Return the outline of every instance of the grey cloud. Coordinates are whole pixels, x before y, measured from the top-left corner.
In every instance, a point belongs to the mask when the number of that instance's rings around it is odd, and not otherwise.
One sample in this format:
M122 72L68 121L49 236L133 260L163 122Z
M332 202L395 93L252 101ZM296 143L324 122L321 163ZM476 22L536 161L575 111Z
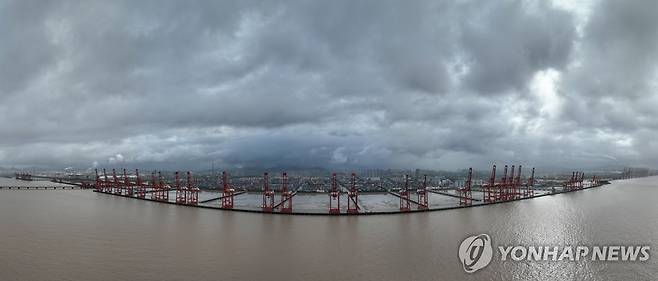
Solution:
M656 94L658 86L654 81L658 75L658 19L656 15L658 4L650 1L602 1L595 6L595 10L586 26L576 64L565 73L565 89L564 94L566 102L561 121L569 126L571 130L589 131L594 134L598 131L607 131L622 135L633 148L629 155L633 161L642 162L646 165L651 162L646 159L639 159L631 155L642 151L646 157L655 155L647 150L655 136L653 132L657 129L655 109L658 105Z
M526 87L528 81L536 71L549 68L560 69L564 68L568 62L575 36L575 27L572 15L565 11L552 9L549 2L538 2L534 8L539 10L529 12L527 5L534 5L530 2L514 1L503 1L499 2L476 2L469 6L469 12L473 18L464 22L461 34L464 50L471 70L466 77L468 85L479 92L493 94L509 90L521 90Z
M27 87L30 80L46 71L46 67L53 62L55 54L52 44L46 38L48 30L44 28L45 22L38 20L44 18L45 11L38 3L27 1L19 1L0 4L0 33L3 42L0 46L0 61L2 65L0 69L0 97ZM26 11L18 14L12 12L16 10ZM48 6L48 2L43 4Z
M402 3L395 1L67 1L55 2L9 1L0 3L0 32L7 40L0 41L0 130L6 132L0 140L0 166L84 167L118 165L118 154L122 165L136 167L200 168L213 163L228 167L431 168L452 169L511 161L541 165L594 166L611 163L651 165L656 125L652 105L658 105L655 80L656 43L655 4L641 1L620 2L602 1L593 7L582 34L576 33L577 15L545 1L415 1ZM537 76L548 71L558 73L555 93L548 97L533 87Z

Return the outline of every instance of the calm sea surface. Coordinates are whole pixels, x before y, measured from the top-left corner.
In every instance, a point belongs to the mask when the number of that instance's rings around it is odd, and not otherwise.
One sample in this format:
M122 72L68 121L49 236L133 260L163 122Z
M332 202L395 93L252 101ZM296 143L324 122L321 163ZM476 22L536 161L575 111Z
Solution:
M162 204L78 190L0 190L0 280L345 280L649 280L658 280L658 177L620 181L599 188L497 205L428 213L350 217L282 216L219 211ZM473 274L464 273L456 251L464 237L480 233L489 233L495 245L651 245L652 259L644 262L501 262L496 256L489 266Z

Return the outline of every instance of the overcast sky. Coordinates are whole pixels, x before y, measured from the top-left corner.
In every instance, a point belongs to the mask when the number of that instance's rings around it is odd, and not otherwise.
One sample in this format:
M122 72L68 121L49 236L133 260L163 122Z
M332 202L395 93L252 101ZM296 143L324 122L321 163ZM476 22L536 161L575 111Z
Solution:
M188 168L238 167L413 168L441 169L484 168L493 162L551 167L593 167L615 165L658 166L658 1L481 1L290 1L62 1L0 0L0 166L76 167L129 166Z

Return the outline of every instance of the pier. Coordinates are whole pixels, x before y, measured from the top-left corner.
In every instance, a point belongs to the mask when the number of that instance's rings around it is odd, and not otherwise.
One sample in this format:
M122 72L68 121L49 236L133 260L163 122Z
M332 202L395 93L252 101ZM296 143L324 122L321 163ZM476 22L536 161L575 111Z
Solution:
M347 178L350 182L340 182L336 173L332 173L329 178L295 178L292 182L295 186L289 190L289 178L285 171L272 181L276 188L271 188L269 173L264 173L262 178L249 176L245 186L245 181L239 178L231 180L229 173L224 171L219 179L214 181L217 185L208 189L201 189L197 184L191 171L183 173L176 172L167 176L155 171L149 177L140 175L138 168L132 174L123 168L120 173L116 169L95 171L95 180L74 182L55 177L37 176L26 173L17 173L15 179L31 183L0 186L0 189L17 190L59 190L92 189L98 193L185 206L225 210L282 214L319 215L365 215L433 211L480 206L517 201L577 191L600 186L607 183L592 175L591 180L585 181L585 172L572 171L568 177L560 177L561 182L552 181L552 186L535 187L536 182L534 168L527 179L523 178L521 165L505 165L502 174L496 176L496 166L493 164L488 181L473 185L473 170L469 168L464 181L450 188L436 190L428 187L428 178L416 176L413 181L409 175L390 179L392 183L400 187L388 189L383 193L362 191L357 185L357 175L351 172L351 178L343 173L342 178ZM446 200L435 197L430 201L429 194L445 196ZM302 189L304 185L311 188L320 192L309 192ZM254 191L258 182L262 182L262 190ZM255 197L262 197L262 204L257 204ZM359 179L362 188L368 179ZM326 203L319 199L326 195ZM315 188L324 185L324 191ZM235 201L238 196L240 198L236 206ZM42 184L50 182L54 184Z
M76 185L71 185L67 186L61 185L63 186L0 186L0 189L6 189L13 190L11 189L20 190L76 190L87 189L80 186Z
M235 192L227 172L222 173L220 190L222 195L198 201L199 188L195 186L191 173L187 171L187 180L185 185L181 184L177 172L173 183L169 183L160 175L154 176L150 183L144 183L139 176L138 170L132 178L124 172L123 176L118 177L113 169L111 177L104 170L101 176L96 172L95 192L111 195L170 204L212 209L262 213L304 215L369 215L435 211L491 205L573 192L600 186L607 183L594 176L586 184L583 172L574 172L557 190L554 186L550 192L535 193L535 189L534 168L528 180L522 180L521 165L518 166L518 172L514 164L510 170L507 165L502 177L496 179L496 166L494 165L488 182L474 188L472 186L472 169L468 170L467 180L464 185L455 189L459 195L428 189L426 177L422 182L422 186L415 190L418 200L410 198L414 192L410 189L409 176L405 174L403 186L399 192L387 191L385 194L399 198L399 210L367 210L359 200L368 200L368 193L358 193L355 183L356 176L353 172L350 189L342 188L334 173L330 178L331 188L327 195L329 204L325 212L320 209L312 211L293 209L293 198L300 194L299 190L289 191L288 186L288 176L284 172L279 180L280 189L276 191L269 188L269 177L266 172L263 177L263 192L255 192L264 198L262 208L247 208L235 207L233 203L235 197L248 192L244 190ZM458 199L452 204L429 204L427 198L427 192ZM170 200L166 194L171 190L176 191L176 200ZM341 197L347 197L347 210L345 211L340 201ZM216 206L208 203L220 200L222 205ZM144 193L157 194L148 199ZM482 194L474 199L473 192Z

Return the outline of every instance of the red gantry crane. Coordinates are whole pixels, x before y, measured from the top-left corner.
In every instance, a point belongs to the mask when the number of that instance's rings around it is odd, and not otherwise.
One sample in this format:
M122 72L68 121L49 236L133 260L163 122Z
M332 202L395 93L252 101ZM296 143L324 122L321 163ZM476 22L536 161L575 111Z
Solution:
M153 171L151 174L150 186L151 188L151 199L154 200L159 200L158 197L159 188L158 185L158 181L156 175L156 171Z
M577 176L575 171L571 173L573 174L572 175L568 183L567 189L569 190L573 190L574 189L576 184L575 184Z
M496 200L496 185L495 181L496 177L496 165L494 164L492 168L491 176L490 176L488 184L485 185L484 190L484 202L487 203L495 202Z
M116 194L121 195L121 183L120 183L116 174L116 170L114 169L112 169L113 183L113 193Z
M230 185L228 179L228 173L224 170L222 173L222 182L223 188L221 200L221 204L222 208L227 209L232 209L234 204L234 190Z
M186 204L187 198L186 189L181 185L180 180L180 176L179 171L175 171L175 177L174 181L176 192L176 202Z
M137 189L136 196L140 198L145 198L146 192L146 187L143 182L139 174L139 170L138 169L134 170L137 172L135 173L136 179L136 183Z
M112 186L109 181L106 171L105 167L103 170L103 184L102 184L104 192L106 192L111 193L112 189Z
M348 193L348 204L347 213L354 214L359 212L358 199L358 191L356 187L356 174L352 172L351 177L351 187Z
M124 180L125 194L128 196L132 196L134 191L133 188L133 186L127 174L127 173L126 169L123 169L123 176Z
M595 184L596 179L596 175L593 175L590 183L590 186L594 186Z
M511 167L510 176L507 181L507 183L505 186L504 200L506 201L512 199L512 192L514 188L513 187L514 185L515 165L512 165Z
M519 165L517 175L514 181L511 194L512 194L511 198L509 199L516 199L520 198L521 177L522 169L522 165Z
M97 192L102 191L102 183L101 185L100 177L98 173L98 169L95 169L96 182L95 183L95 189Z
M167 183L162 175L161 171L158 171L157 175L158 183L157 182L158 190L157 188L156 196L157 200L164 201L168 201L169 199L169 193L170 185Z
M405 179L404 188L400 191L399 195L400 201L400 211L402 212L406 212L410 211L409 191L408 187L409 177L408 175L405 175Z
M331 189L329 195L329 213L332 214L340 214L340 190L339 190L337 181L336 176L337 178L336 173L333 173L331 177Z
M281 200L280 207L280 212L283 213L292 213L292 194L293 193L288 190L288 178L287 173L284 172L282 176Z
M274 191L269 189L269 177L267 172L265 172L264 175L263 195L262 210L265 212L271 212L273 211L274 201Z
M533 189L534 183L534 177L535 169L533 166L532 170L530 178L529 178L525 188L523 196L526 197L533 197L534 195L534 187Z
M463 188L459 190L460 205L463 206L468 206L472 205L472 193L471 189L472 183L472 172L473 172L472 168L469 168L468 175L467 179Z
M186 198L186 204L193 205L199 204L198 203L198 198L199 188L194 185L193 177L191 171L187 171L187 177Z
M429 208L428 201L427 180L427 175L424 175L424 179L422 185L422 187L417 189L416 191L417 195L418 207L419 210L426 210Z
M507 181L507 177L508 167L506 164L504 167L504 174L500 181L498 185L498 193L495 201L499 201L504 200L505 197L504 192L505 194L504 190L506 189Z

